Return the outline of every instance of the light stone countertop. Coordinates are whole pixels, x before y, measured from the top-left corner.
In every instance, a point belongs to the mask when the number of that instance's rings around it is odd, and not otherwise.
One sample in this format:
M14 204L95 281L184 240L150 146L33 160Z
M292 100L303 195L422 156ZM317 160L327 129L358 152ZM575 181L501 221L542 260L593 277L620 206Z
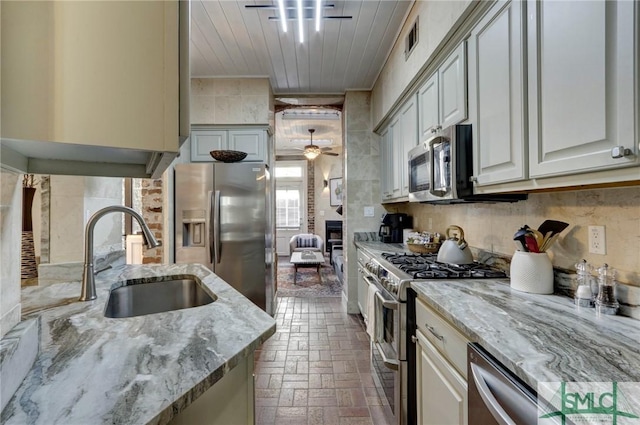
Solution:
M0 416L1 424L97 424L101 423L164 424L206 391L275 332L275 320L202 265L154 265L122 266L100 273L96 278L98 298L90 302L76 302L81 290L79 281L27 288L22 291L23 313L41 318L40 352L33 367ZM205 306L129 318L114 319L104 318L103 313L110 288L123 285L126 280L139 279L138 283L162 280L163 275L179 278L197 277L218 299Z
M444 279L411 283L419 298L435 309L473 342L477 342L504 365L535 390L539 382L555 382L559 381L576 382L640 382L640 321L624 316L597 316L593 308L577 308L570 297L558 295L541 295L524 293L510 288L508 279L478 279L452 280ZM379 259L382 252L406 251L402 244L386 244L378 242L356 242L356 245ZM640 407L640 400L635 401Z
M472 341L477 342L503 364L535 390L539 382L612 382L640 382L640 321L622 316L597 316L593 308L577 308L571 298L563 296L530 294L511 289L507 280L476 280L450 280L414 282L410 285L417 293L419 298L439 312Z

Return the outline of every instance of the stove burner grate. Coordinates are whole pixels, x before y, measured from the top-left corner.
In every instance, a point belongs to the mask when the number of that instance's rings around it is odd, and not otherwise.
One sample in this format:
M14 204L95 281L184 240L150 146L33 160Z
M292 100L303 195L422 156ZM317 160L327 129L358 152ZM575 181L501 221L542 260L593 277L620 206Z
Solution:
M444 279L448 278L452 279L473 278L506 278L506 273L483 264L477 263L462 265L440 263L436 261L437 256L434 254L411 254L383 253L382 257L415 279Z

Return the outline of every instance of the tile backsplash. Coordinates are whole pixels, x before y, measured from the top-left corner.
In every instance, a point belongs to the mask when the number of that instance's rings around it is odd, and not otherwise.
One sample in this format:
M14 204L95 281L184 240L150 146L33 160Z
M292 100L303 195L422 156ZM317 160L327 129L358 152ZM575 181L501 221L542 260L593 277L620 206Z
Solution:
M463 227L468 245L482 250L511 257L515 249L512 237L516 230L525 224L537 228L546 218L569 222L569 227L562 232L558 240L549 251L554 267L570 271L575 270L574 264L583 258L597 267L606 263L617 270L618 281L640 287L640 186L529 194L529 200L511 203L449 205L434 205L414 203L396 204L387 207L390 211L404 212L413 216L414 229L444 233L448 225L455 224ZM588 248L588 229L589 225L604 225L606 234L606 255L590 254Z

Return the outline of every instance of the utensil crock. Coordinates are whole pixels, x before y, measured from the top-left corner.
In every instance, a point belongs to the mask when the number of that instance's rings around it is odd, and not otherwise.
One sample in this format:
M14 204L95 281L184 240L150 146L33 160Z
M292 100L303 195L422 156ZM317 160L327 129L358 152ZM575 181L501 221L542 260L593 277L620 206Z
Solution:
M516 251L512 258L510 268L510 284L511 288L524 292L538 294L553 294L553 269L551 261L546 253L540 253Z

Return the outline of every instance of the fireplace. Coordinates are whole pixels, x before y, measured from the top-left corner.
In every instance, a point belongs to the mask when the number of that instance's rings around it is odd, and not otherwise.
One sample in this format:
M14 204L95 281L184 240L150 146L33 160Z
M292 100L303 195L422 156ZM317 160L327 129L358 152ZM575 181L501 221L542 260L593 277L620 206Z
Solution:
M331 246L334 244L342 244L342 220L325 220L325 226L326 252L331 252Z

